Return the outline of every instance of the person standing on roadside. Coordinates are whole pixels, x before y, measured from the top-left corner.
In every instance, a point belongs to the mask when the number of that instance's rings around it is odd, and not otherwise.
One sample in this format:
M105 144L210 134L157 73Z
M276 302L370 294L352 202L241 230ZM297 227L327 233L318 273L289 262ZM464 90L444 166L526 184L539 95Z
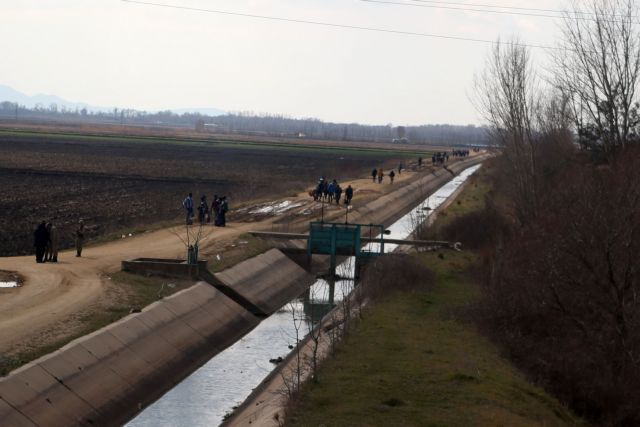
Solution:
M85 235L85 229L84 222L81 218L78 223L78 226L74 234L75 234L76 253L76 257L81 257Z
M389 174L390 179L390 183L393 184L395 175L395 173L392 169Z
M43 261L47 262L52 260L51 247L51 229L52 225L50 222L46 222L46 227L48 235L47 245L46 246Z
M186 212L186 225L190 225L192 224L193 212L193 200L192 193L189 193L188 195L183 201L182 205Z
M345 202L343 202L347 205L350 205L353 195L353 189L350 184L345 191Z
M198 209L199 213L199 221L200 225L204 225L207 221L208 214L209 212L207 199L206 201L206 195L202 195Z
M226 214L228 211L228 203L226 197L227 196L222 196L220 200L218 219L217 223L215 225L222 227L226 227Z
M213 199L211 207L211 214L215 225L218 215L220 203L220 199L216 193L213 197Z
M56 263L59 261L57 259L58 255L58 249L59 245L58 236L58 232L56 226L49 222L50 227L49 229L49 233L50 257L49 261Z
M49 239L49 234L46 227L46 222L42 221L34 232L34 245L36 249L36 263L44 263L44 258L45 252Z
M377 175L378 175L378 170L374 168L371 173L372 179L374 183L375 183Z

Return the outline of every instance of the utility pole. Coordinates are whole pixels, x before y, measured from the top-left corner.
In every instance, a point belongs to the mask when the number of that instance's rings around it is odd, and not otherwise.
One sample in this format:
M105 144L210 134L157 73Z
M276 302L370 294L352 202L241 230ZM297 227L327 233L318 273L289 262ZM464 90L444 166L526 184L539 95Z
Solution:
M18 118L18 113L19 105L16 101L15 108L15 119L17 122Z

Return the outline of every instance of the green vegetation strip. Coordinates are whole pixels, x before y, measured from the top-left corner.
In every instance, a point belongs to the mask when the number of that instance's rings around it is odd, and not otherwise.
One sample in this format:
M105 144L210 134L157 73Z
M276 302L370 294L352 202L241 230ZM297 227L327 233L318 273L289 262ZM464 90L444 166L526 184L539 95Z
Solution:
M410 292L395 294L369 308L362 320L339 347L336 356L324 362L319 371L319 383L309 383L304 387L300 401L291 408L287 424L295 426L352 426L356 425L379 426L521 426L538 425L557 426L576 425L580 423L569 411L539 388L532 385L506 360L489 340L480 334L470 320L473 305L478 302L480 295L476 267L481 262L479 256L471 252L415 255L435 273L435 283L418 285ZM436 223L478 208L482 203L466 204L465 200L481 200L485 186L471 184L462 194L463 203L452 205L452 209Z
M23 137L28 136L46 139L130 143L167 144L201 146L214 146L218 148L253 149L268 150L319 152L327 153L328 152L368 154L398 157L431 156L431 150L415 150L409 151L380 148L353 147L349 146L343 147L336 144L330 146L306 144L298 144L294 141L289 143L268 141L262 142L236 140L183 138L148 136L111 135L81 134L12 130L0 130L0 135L7 136Z

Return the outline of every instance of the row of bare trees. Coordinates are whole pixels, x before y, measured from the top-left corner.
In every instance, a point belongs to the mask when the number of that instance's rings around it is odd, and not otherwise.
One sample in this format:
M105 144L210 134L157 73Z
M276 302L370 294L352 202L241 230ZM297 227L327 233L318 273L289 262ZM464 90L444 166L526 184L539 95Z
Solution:
M492 331L512 356L532 377L552 391L582 415L603 425L640 425L640 328L640 146L637 86L640 69L640 33L636 3L632 0L588 0L575 3L565 15L561 40L551 55L552 67L544 73L536 71L529 49L516 40L495 45L484 71L477 79L478 105L491 127L492 139L502 147L503 156L496 160L495 192L488 203L503 226L490 228L501 235L490 240L484 312Z
M550 140L555 143L577 143L584 149L600 155L604 159L633 143L640 142L640 119L637 89L640 72L640 33L638 29L638 10L633 0L590 0L574 4L574 10L565 12L562 38L551 54L553 68L542 76L534 67L530 49L516 39L506 42L498 41L488 58L483 73L476 78L476 105L490 126L492 141L502 147L513 177L513 192L509 195L517 201L514 205L521 223L537 216L540 209L539 179L540 171L536 163L542 143Z

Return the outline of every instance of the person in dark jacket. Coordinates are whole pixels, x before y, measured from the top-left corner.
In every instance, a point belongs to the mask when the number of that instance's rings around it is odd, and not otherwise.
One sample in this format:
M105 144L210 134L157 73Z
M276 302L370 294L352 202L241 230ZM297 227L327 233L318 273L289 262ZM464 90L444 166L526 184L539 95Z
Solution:
M226 225L226 214L228 210L228 203L225 195L220 198L220 203L215 223L216 226L225 227Z
M74 234L75 236L76 249L77 253L76 252L76 257L81 257L85 236L85 229L84 222L81 218L78 223L78 226Z
M350 184L345 191L345 204L350 205L353 195L353 190Z
M220 199L219 197L216 193L213 198L213 201L211 207L211 214L213 218L215 224L219 211L220 203Z
M207 200L205 195L201 195L200 203L198 207L198 217L200 225L204 225L204 224L209 221L207 220L209 213L209 209Z
M376 179L378 175L378 170L374 168L371 172L372 179L375 184Z
M43 263L46 248L49 241L49 233L47 230L45 221L42 221L34 232L34 245L36 249L36 263Z
M334 191L334 197L337 205L338 204L340 203L341 196L343 191L341 187L337 182Z
M395 173L392 169L389 174L391 184L393 184L395 175Z

